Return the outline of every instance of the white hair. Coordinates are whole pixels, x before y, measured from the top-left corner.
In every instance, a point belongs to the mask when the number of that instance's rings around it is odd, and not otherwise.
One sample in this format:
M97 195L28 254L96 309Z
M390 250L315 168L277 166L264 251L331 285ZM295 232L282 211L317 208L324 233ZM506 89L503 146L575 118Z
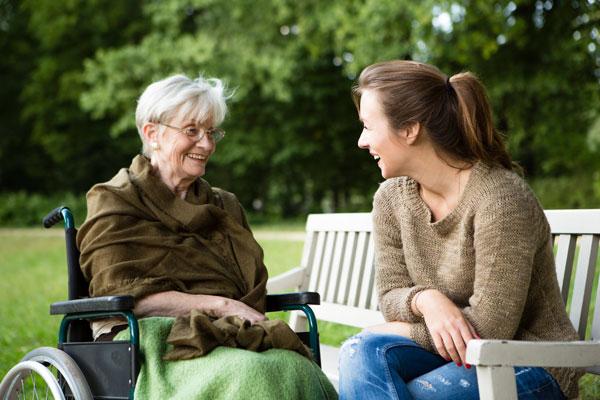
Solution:
M201 76L193 80L183 75L174 75L153 83L148 86L138 100L136 111L136 125L143 144L143 154L148 155L150 149L143 134L143 127L147 122L168 123L174 118L180 116L185 119L190 119L200 124L204 124L214 127L220 125L223 121L227 112L226 100L230 97L226 92L226 88L221 80L214 78L205 79Z

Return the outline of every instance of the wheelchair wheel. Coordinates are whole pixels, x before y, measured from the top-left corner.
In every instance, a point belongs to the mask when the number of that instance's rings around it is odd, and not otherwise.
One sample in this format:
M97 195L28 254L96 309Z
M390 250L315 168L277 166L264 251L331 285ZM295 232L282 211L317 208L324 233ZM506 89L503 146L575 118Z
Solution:
M41 347L29 353L14 367L8 373L0 384L0 400L24 399L29 398L36 399L49 398L60 399L71 398L85 400L92 400L92 395L88 385L81 371L74 361L65 353L58 349L47 347Z

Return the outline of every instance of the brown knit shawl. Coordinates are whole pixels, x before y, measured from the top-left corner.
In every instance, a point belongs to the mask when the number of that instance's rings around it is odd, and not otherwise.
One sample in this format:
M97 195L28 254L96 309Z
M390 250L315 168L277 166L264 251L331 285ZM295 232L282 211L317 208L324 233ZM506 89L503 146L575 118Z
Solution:
M149 160L143 156L136 156L129 169L123 169L109 182L95 185L87 194L88 214L76 237L81 254L80 261L85 278L89 281L90 296L119 295L132 295L137 300L151 294L173 290L190 294L217 295L241 301L260 312L265 313L267 271L263 262L263 251L248 228L240 205L231 193L211 188L207 182L199 178L191 186L184 200L175 195L154 173ZM256 345L256 331L250 341L241 337L238 342L231 341L231 326L225 330L222 322L217 323L213 336L198 334L211 318L194 310L189 316L177 318L168 341L178 346L171 353L177 359L189 358L205 354L218 344L264 350L276 342L278 347L292 349L308 355L307 351L290 328L281 328L282 321L268 321L257 326L267 331L262 335L267 339L272 331L284 332L285 340L271 340L265 345ZM249 331L239 318L228 318L231 324L237 326L242 333ZM254 346L244 346L248 341L253 342ZM208 339L198 341L200 335Z

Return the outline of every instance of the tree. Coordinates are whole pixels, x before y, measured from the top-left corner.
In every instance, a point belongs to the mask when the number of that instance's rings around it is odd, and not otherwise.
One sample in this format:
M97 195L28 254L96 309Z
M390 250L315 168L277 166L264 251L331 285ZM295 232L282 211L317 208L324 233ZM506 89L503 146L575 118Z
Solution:
M92 57L99 48L121 44L143 34L143 25L139 22L140 8L136 2L109 3L101 0L87 1L70 0L61 2L39 1L5 2L6 10L12 10L7 25L9 35L3 45L16 50L7 52L10 56L2 61L10 73L8 93L1 98L9 103L7 111L16 125L8 140L20 142L20 148L7 156L21 159L16 161L2 157L3 170L18 171L16 180L11 173L3 177L3 189L25 189L39 191L74 190L80 192L89 188L98 178L105 179L114 173L114 162L125 162L125 155L138 145L124 138L114 141L106 134L112 121L106 120L93 120L78 106L82 88L83 59Z
M251 3L240 0L227 2L197 1L193 2L175 1L146 4L145 11L153 25L152 32L139 43L100 53L86 65L86 80L89 88L82 98L82 105L97 117L117 119L112 132L117 135L133 135L133 119L134 97L151 81L180 71L194 77L200 70L207 75L222 77L235 88L236 93L231 105L231 116L225 126L229 133L215 157L215 167L207 172L211 181L236 191L247 206L255 199L261 199L272 210L287 216L319 207L322 200L329 196L335 205L350 198L350 193L370 186L367 197L374 191L377 173L355 146L359 131L356 114L350 98L351 80L332 63L333 53L325 44L311 41L298 25L305 5L290 1L259 1ZM130 68L144 59L143 69ZM128 71L119 76L115 71Z
M9 56L0 62L0 69L10 83L2 88L4 127L20 135L2 135L0 178L5 189L53 190L57 187L79 191L111 176L135 154L140 147L133 116L137 98L149 83L174 73L221 77L235 90L225 127L229 134L213 158L207 176L211 183L236 192L247 207L263 202L265 211L286 216L327 208L369 210L371 197L381 179L368 154L355 148L360 129L349 92L357 76L366 65L386 59L413 59L432 63L448 74L470 69L481 77L489 91L499 128L507 135L512 155L526 168L528 178L568 176L600 167L594 147L598 142L599 99L600 57L599 8L596 0L551 1L499 0L495 2L379 0L294 1L290 0L175 0L108 3L103 0L51 2L4 0L0 20L0 44ZM19 157L19 151L36 154L34 159Z
M600 94L600 35L596 24L600 21L600 8L595 1L510 1L476 2L462 0L449 2L428 1L402 7L393 1L365 1L354 19L345 18L360 29L340 28L343 33L335 45L339 53L347 52L353 55L354 62L344 66L349 73L357 73L365 66L377 60L396 58L408 58L432 63L448 74L469 70L479 75L489 89L499 128L508 136L511 151L531 175L551 175L573 173L585 167L598 166L597 157L592 154L586 142L587 132L592 121L599 116ZM412 24L402 24L407 19L412 19Z

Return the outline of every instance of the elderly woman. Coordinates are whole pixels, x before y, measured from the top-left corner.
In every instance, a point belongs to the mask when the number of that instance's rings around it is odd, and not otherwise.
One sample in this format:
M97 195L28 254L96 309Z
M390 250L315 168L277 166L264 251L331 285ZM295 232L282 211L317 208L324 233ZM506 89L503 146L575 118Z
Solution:
M219 127L227 111L223 85L219 79L192 79L178 75L151 84L140 97L136 112L136 123L143 145L143 154L135 157L129 167L122 169L108 182L95 185L87 194L88 215L78 234L77 240L81 253L81 265L92 296L132 294L136 301L134 312L140 319L143 362L135 394L140 398L246 398L250 393L257 398L335 398L335 392L320 370L310 359L310 353L283 321L267 321L265 310L267 272L263 262L263 252L250 231L242 207L232 193L213 188L203 179L208 161L225 135ZM106 319L92 323L95 340L109 340L126 334L122 320Z

